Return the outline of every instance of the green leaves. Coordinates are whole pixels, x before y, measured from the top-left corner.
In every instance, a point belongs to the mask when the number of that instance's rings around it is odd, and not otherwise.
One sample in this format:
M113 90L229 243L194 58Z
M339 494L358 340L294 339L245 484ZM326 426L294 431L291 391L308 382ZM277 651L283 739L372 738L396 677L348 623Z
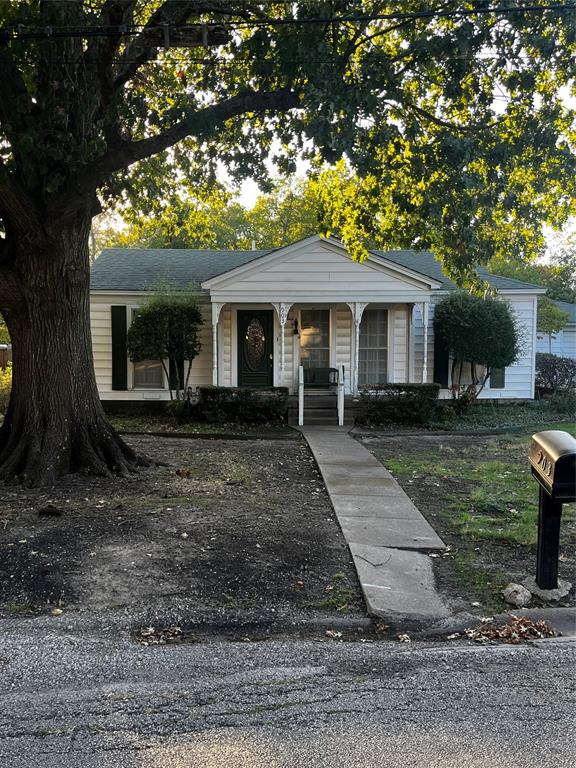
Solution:
M466 362L480 365L487 369L487 376L491 369L508 367L517 359L521 351L521 341L512 310L505 302L490 298L481 298L462 291L450 295L436 306L434 317L434 338L444 347L449 350L450 355L457 363Z
M539 296L538 301L537 328L540 332L548 334L555 334L565 326L569 319L569 314L558 307L553 300L546 296Z
M187 294L159 293L151 298L147 304L138 310L128 331L127 341L129 358L134 362L141 362L147 360L169 360L179 380L183 362L188 362L189 366L202 349L198 331L203 323L202 314L193 295ZM186 382L178 380L177 390L184 390Z
M455 14L422 18L370 18L375 15L398 14L398 3L376 0L310 0L294 3L221 0L208 4L135 0L129 21L141 29L160 8L176 24L225 24L228 42L221 45L146 49L146 30L138 38L146 55L119 90L113 87L126 60L135 61L134 35L100 38L54 37L11 41L6 48L25 86L23 94L6 77L0 102L18 105L0 112L0 153L8 169L36 201L73 200L75 195L92 195L97 182L103 197L142 200L144 191L157 200L178 207L173 191L179 185L199 199L222 166L234 182L256 177L265 189L270 172L292 173L299 155L317 164L343 164L357 173L352 195L349 178L343 180L339 193L332 177L327 181L333 196L321 195L326 228L341 231L350 250L360 257L371 237L384 246L432 247L454 279L471 280L476 264L497 256L532 258L542 249L541 223L560 226L576 207L575 112L563 102L563 90L573 83L576 48L573 10L461 15L472 4L446 0L441 11ZM76 29L103 24L104 0L40 3L24 0L0 5L0 24L8 27ZM243 93L274 93L286 91L298 95L298 106L255 107L253 103L232 116L214 117L222 106ZM135 142L172 134L159 161L144 160L130 169ZM422 12L422 0L404 0L402 13ZM179 127L188 119L189 136L182 141ZM202 109L203 120L189 120Z

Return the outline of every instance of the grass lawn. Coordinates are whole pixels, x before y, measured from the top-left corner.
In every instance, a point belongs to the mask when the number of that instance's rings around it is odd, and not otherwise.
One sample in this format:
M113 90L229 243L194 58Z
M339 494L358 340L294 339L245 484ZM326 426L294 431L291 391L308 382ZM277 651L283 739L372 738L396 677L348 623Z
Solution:
M459 594L470 603L479 602L484 610L494 611L504 607L499 594L504 584L535 573L535 556L537 536L538 487L531 476L528 458L531 433L545 429L564 429L576 436L575 424L553 423L535 425L521 434L476 437L451 435L441 436L426 435L384 438L369 437L365 444L394 475L451 548L450 554L436 563L439 585L455 596ZM575 582L576 505L565 505L562 521L560 576Z
M534 428L534 431L545 429L547 424L554 423L562 423L562 429L569 429L571 416L557 411L550 406L549 401L527 401L520 403L499 405L479 403L473 406L468 413L449 420L435 422L430 426L434 429L452 431L459 431L511 428L524 428L528 430Z

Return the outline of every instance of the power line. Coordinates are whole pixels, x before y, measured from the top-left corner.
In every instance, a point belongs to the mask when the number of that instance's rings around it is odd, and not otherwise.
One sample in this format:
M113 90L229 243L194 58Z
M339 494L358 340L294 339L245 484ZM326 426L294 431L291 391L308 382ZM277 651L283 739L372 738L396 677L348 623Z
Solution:
M576 4L572 2L541 5L509 6L445 9L425 9L421 11L396 11L387 13L346 15L303 18L273 18L246 20L242 19L234 21L224 20L207 24L164 24L152 26L142 25L127 25L76 27L25 27L21 26L0 28L0 45L15 40L81 38L119 36L136 36L144 31L169 33L177 30L198 28L200 31L208 26L217 26L224 29L235 30L248 28L317 25L348 23L366 23L376 21L412 21L441 18L460 18L491 15L508 16L515 14L576 11Z

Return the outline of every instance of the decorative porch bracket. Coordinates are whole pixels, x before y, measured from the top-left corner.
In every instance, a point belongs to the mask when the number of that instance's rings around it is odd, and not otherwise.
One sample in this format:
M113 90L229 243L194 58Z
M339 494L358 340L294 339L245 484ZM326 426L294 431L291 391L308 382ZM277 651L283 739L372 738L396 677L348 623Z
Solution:
M279 302L281 303L272 303L278 316L281 331L280 336L281 345L280 368L280 383L282 387L284 384L285 356L285 327L289 312L293 304L291 303Z
M224 304L222 303L211 303L212 311L212 335L213 357L212 380L213 386L218 386L218 326L220 314Z
M369 303L351 302L347 302L352 314L354 325L354 329L352 358L353 362L351 374L351 388L352 392L357 392L358 388L359 347L360 333L360 326L364 310L365 310Z

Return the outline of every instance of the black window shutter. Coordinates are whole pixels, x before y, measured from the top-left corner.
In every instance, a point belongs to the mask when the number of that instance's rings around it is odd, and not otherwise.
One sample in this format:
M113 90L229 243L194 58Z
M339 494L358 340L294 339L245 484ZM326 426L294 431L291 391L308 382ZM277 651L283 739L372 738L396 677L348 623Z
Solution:
M127 313L125 304L124 305L111 306L112 351L112 390L127 390Z
M171 390L176 390L178 387L178 374L182 388L184 385L184 363L182 360L178 361L178 367L175 366L174 362L171 358L169 361L169 386Z
M448 388L449 359L449 352L445 345L441 343L438 339L434 339L433 377L434 383L438 384L443 388Z
M505 388L505 368L492 368L490 375L490 389L501 389Z

